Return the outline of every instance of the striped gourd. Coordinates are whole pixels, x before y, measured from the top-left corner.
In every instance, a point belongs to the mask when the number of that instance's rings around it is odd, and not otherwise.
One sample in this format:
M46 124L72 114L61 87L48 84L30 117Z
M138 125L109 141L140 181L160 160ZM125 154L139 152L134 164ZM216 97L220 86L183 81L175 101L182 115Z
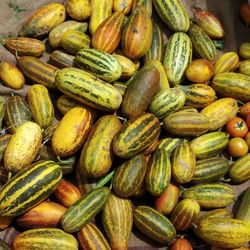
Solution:
M156 210L164 215L168 215L171 214L171 213L178 202L179 200L180 193L180 189L178 185L175 182L171 181L170 182L168 186L162 194L156 199L155 198L154 206Z
M75 203L67 209L61 218L61 224L64 231L71 233L79 231L83 226L87 223L98 213L99 213L105 204L108 198L110 193L110 189L106 187L101 187L103 188L97 188L93 190L88 193Z
M132 120L125 122L122 127L115 136L113 140L113 149L116 155L122 158L129 158L137 154L146 148L159 136L160 132L160 121L152 114L148 113L143 115L132 121Z
M136 67L133 61L127 57L122 55L116 54L112 54L114 58L118 61L122 68L122 73L120 79L125 79L131 77L135 74L136 70Z
M210 38L215 39L220 39L224 37L225 33L224 29L220 21L213 13L206 11L203 10L199 8L192 8L195 17L195 21L200 27L204 29L207 34L208 34Z
M250 76L245 75L240 73L228 72L224 73L222 73L215 76L213 79L211 87L215 90L217 95L223 97L231 97L243 102L249 102L250 100L250 94L249 90L250 86Z
M74 20L68 20L57 26L49 33L48 40L50 45L53 49L57 48L61 46L61 40L64 33L69 30L77 30L83 32L83 33L87 31L88 25L86 22L78 22Z
M13 243L13 250L41 250L45 249L56 250L60 249L61 250L77 250L78 248L78 243L74 236L70 234L64 232L63 230L55 228L43 228L39 229L31 229L24 232L23 232L15 237Z
M181 112L186 113L186 112L191 113L198 113L199 111L195 108L191 106L187 106L185 105L177 112Z
M167 43L164 55L163 64L167 76L169 81L170 85L174 86L180 84L184 79L185 75L185 71L192 58L192 44L190 39L188 35L182 32L175 32L169 39Z
M214 61L216 57L217 53L216 48L213 42L204 30L196 24L192 23L190 26L188 33L193 45L195 53L200 57L211 61Z
M122 101L122 97L117 89L111 85L100 80L85 71L75 68L65 68L67 69L62 69L57 73L56 78L56 86L60 91L76 100L95 108L102 110L111 111L118 109Z
M74 155L83 145L87 138L92 127L92 120L91 113L87 110L83 108L79 107L75 107L66 113L60 121L53 134L51 140L52 149L56 156L61 157L66 157Z
M196 225L197 223L198 225L199 221L213 218L233 218L233 214L232 211L229 210L225 208L217 208L219 209L215 209L201 213L200 215L195 222ZM196 233L195 227L194 230Z
M108 238L110 243L111 249L127 249L132 229L133 223L133 219L132 204L129 199L120 198L117 196L111 193L103 209L102 214L102 223L105 232Z
M2 41L5 47L5 48L13 54L17 54L19 56L31 56L38 57L42 55L45 50L45 44L41 41L37 39L25 37L16 37L12 38L8 38Z
M82 69L99 78L105 81L110 82L117 81L115 80L119 79L122 73L122 68L118 61L111 55L109 53L91 48L87 49L82 49L76 54L75 59L75 63L77 67Z
M98 249L103 250L111 250L109 244L103 234L98 228L95 224L91 223L87 223L77 234L77 238L81 249L90 250L94 250Z
M42 132L41 127L36 123L31 121L27 121L20 125L17 129L15 133L11 138L6 148L4 155L4 162L6 169L10 172L15 174L20 171L25 167L31 164L35 159L40 149L42 142Z
M149 49L151 45L153 32L152 29L152 21L147 12L144 6L145 5L137 5L128 19L124 26L122 34L121 45L123 53L128 57L132 59L138 59L142 57L146 54Z
M198 136L207 132L210 127L210 123L207 117L201 113L191 112L182 111L178 111L174 113L169 115L163 119L163 125L166 130L170 133L174 135L181 136Z
M16 224L23 229L42 228L46 227L51 228L55 228L59 226L60 224L60 219L63 213L65 212L66 208L58 203L53 202L49 201L43 201L20 216L19 215L15 220Z
M172 113L176 112L184 106L186 100L186 96L184 92L179 88L169 88L169 89L158 92L153 98L149 107L149 111L156 115L159 119L161 119Z
M9 96L5 104L4 117L5 124L9 132L13 134L20 125L26 121L30 121L32 117L32 114L29 107L23 98L19 96Z
M191 148L189 141L188 142L185 138L175 149L172 156L171 163L172 171L172 175L176 182L182 184L190 182L195 172L196 162L195 154Z
M144 63L149 61L152 60L159 60L161 63L163 56L163 37L161 29L155 21L153 21L152 24L152 32L153 30L151 46L150 47L146 54L144 55L143 59Z
M171 156L176 147L182 143L182 139L180 138L174 138L169 137L161 139L159 143L157 148L160 149L164 150L165 151L170 155L168 156Z
M50 161L39 161L25 168L18 173L12 178L1 188L0 199L0 214L3 216L16 216L20 215L24 213L28 210L35 206L43 200L47 198L56 188L60 181L62 177L62 172L60 166L54 162L49 160Z
M213 183L209 184L198 184L191 187L185 190L182 194L182 198L189 198L194 199L198 202L202 209L203 208L222 208L227 206L233 203L235 199L235 191L228 185L220 183Z
M121 197L122 197L126 198L132 196L139 187L143 184L147 169L147 160L145 156L141 153L132 157L126 161L121 164L116 168L112 183L112 187L113 187L115 193Z
M238 219L218 218L210 218L212 219L203 220L199 222L196 229L198 236L208 243L212 245L217 247L228 248L238 248L247 245L250 239L250 228L248 223L244 221Z
M85 48L89 48L90 46L90 37L86 34L80 31L76 30L69 30L65 32L64 32L61 39L61 45L64 49L67 52L74 55L80 50Z
M229 174L229 176L234 183L242 183L250 179L250 153L249 153L244 156L240 158L236 161L234 163L231 167L228 174Z
M216 62L214 66L214 75L227 72L234 71L237 66L238 66L239 62L239 57L237 53L235 52L226 52L220 57L219 58Z
M250 59L250 42L245 42L241 44L239 48L239 52L240 56L244 59Z
M5 135L0 135L0 161L2 161L4 153L9 142L12 136L11 134L3 134Z
M153 0L153 4L156 10L156 11L163 22L174 32L187 32L189 28L190 24L188 13L183 5L180 0L170 1L172 0Z
M74 63L74 58L76 58L72 55L68 54L63 50L54 50L50 55L49 63L60 69L69 67L73 67Z
M203 159L209 157L214 156L222 152L226 147L228 143L229 139L227 134L223 132L210 132L193 139L190 144L193 151L198 159Z
M87 177L98 178L108 173L111 167L113 160L114 156L112 150L112 142L113 138L122 126L120 120L114 115L105 115L98 119L91 131L83 147L79 161L79 170L83 175Z
M241 198L240 204L237 210L235 218L243 220L249 223L250 223L250 186L243 191L241 195L242 195L242 200Z
M177 231L183 231L189 229L192 225L199 215L200 211L200 206L197 202L196 200L187 198L182 200L176 205L171 214L170 219L170 220L174 226Z
M124 24L125 18L125 13L121 12L114 12L103 21L97 28L93 34L92 38L91 39L91 44L93 48L112 54L116 49L121 39L122 33L122 29Z
M17 59L17 65L24 75L27 80L35 84L41 84L51 89L55 89L56 88L55 83L55 76L58 69L55 67L38 59L34 57L28 56L24 56Z
M119 12L125 14L123 15L127 15L130 12L132 5L134 1L132 0L113 0L113 11L115 12Z
M249 76L250 76L250 60L245 60L241 62L240 61L239 68L239 73Z
M211 182L218 181L228 172L229 168L229 161L224 158L220 157L210 157L208 158L196 161L196 166L194 175L192 179L193 184L194 183L206 183Z
M156 210L148 206L139 206L134 209L133 215L135 225L139 230L150 238L157 242L165 244L169 243L175 239L176 237L176 231L174 227L167 217L164 216Z
M159 196L162 194L169 184L171 176L171 166L170 159L168 154L165 150L157 149L152 155L148 164L147 168L147 172L145 178L145 186L147 190L151 195L155 196Z
M73 20L83 21L90 17L91 11L91 5L89 0L67 0L65 6L67 13Z
M144 5L144 7L145 7L147 11L149 16L151 17L152 15L152 8L153 8L152 4L152 0L135 0L133 1L132 10L134 10L137 5L140 4Z
M51 125L54 119L54 108L48 91L46 87L40 84L33 84L28 90L28 91L27 95L30 108L35 122L40 125L41 128L45 129Z
M160 74L159 87L159 91L165 90L170 88L167 76L164 68L162 64L159 60L150 60L146 62L145 65L149 65L153 66L158 70Z
M144 155L146 156L150 155L157 149L159 142L159 138L157 138L152 142L153 143L149 145L144 151Z
M145 66L138 70L136 74L131 81L127 88L123 98L121 109L122 114L130 119L136 118L144 114L150 104L153 97L159 89L159 83L160 75L158 70L152 65L143 65Z
M66 17L66 11L64 5L59 3L50 3L37 9L22 25L21 29L18 34L19 37L41 37L48 34L53 28L60 24L64 22Z
M64 115L70 110L75 107L81 107L88 110L90 112L93 119L93 121L97 120L98 116L98 111L95 109L80 102L64 94L65 95L60 96L56 101L56 107L59 112L63 115Z
M112 11L113 0L91 0L91 10L96 10L91 12L89 23L89 31L92 36L98 27L105 19L111 15Z
M209 129L211 131L217 130L223 126L238 113L238 104L236 99L232 98L220 98L202 109L200 113L208 119L210 124ZM223 90L226 91L226 89Z
M185 93L186 97L185 105L188 106L190 106L196 108L203 108L207 106L211 103L215 101L217 99L216 94L216 93L213 88L208 85L204 84L202 84L196 83L198 84L184 85L178 85L178 87L182 89Z

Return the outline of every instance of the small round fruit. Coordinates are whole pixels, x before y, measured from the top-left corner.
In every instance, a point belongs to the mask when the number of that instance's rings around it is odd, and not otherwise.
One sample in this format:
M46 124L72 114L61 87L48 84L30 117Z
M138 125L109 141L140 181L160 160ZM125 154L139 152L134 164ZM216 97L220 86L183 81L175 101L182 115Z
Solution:
M248 132L244 138L250 150L250 132Z
M230 140L227 146L228 153L233 157L234 157L238 158L243 156L247 154L248 152L248 146L246 142L243 138L237 137L235 137Z
M247 134L248 130L248 128L247 124L242 118L238 117L234 117L226 123L226 130L228 134L232 137L243 137ZM250 124L250 115L249 117L249 126Z
M182 238L178 238L172 245L171 243L170 250L192 250L193 248L190 242L186 239Z
M213 75L214 71L213 64L209 61L205 59L195 59L197 60L193 60L188 66L186 70L186 75L189 80L195 83L204 83L209 80L210 80Z

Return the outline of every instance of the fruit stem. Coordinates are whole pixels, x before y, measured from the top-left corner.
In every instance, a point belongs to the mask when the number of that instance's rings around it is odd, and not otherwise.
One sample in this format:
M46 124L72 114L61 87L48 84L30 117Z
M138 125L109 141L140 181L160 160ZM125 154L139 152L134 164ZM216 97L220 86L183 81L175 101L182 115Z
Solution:
M8 181L11 179L12 175L12 173L10 172L8 172L7 182Z
M107 175L99 181L95 187L95 188L99 188L104 186L106 183L110 181L113 176L115 172L115 170L112 171Z

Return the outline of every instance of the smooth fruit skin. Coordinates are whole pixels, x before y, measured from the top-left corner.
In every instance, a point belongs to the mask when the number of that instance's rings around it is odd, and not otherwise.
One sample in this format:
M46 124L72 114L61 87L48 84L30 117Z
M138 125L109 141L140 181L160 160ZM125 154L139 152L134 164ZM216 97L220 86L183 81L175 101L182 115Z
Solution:
M245 121L242 118L238 117L234 117L229 121L227 122L226 127L226 131L228 132L230 136L235 137L239 137L243 138L247 133L248 131L248 127L249 127ZM250 118L249 121L250 122ZM250 125L250 123L248 124Z
M213 68L213 64L209 61L205 59L195 59L197 60L193 60L189 65L186 70L186 75L189 80L196 83L204 83L209 80L210 80L213 75L214 70Z
M71 18L75 20L82 21L86 19L90 16L91 12L91 5L89 0L67 0L65 5L66 11Z
M234 137L228 142L227 149L229 154L233 157L234 157L238 158L243 156L247 154L248 152L248 146L246 142L243 138L238 137Z
M15 220L18 225L22 228L26 229L39 228L47 227L50 228L54 228L59 226L61 215L65 212L66 208L63 206L57 203L49 201L44 201L39 204L22 215L16 218Z
M168 186L165 190L155 201L155 209L164 215L167 215L171 213L175 206L178 202L180 194L180 190L177 184L173 182L170 182Z
M85 141L89 133L92 126L92 120L91 113L87 110L80 107L75 107L66 113L60 121L58 126L53 134L51 141L52 148L56 156L63 157L72 156L75 152L81 148Z
M61 203L63 206L68 207L72 205L82 197L80 196L82 196L80 191L75 185L68 181L64 179L62 179L59 185L55 191L54 190L54 194L59 203Z
M190 242L186 239L182 238L178 238L170 247L170 250L192 250L193 248Z
M7 62L0 62L0 78L3 84L6 86L16 90L22 89L24 85L25 81L25 79L21 71L14 65Z

